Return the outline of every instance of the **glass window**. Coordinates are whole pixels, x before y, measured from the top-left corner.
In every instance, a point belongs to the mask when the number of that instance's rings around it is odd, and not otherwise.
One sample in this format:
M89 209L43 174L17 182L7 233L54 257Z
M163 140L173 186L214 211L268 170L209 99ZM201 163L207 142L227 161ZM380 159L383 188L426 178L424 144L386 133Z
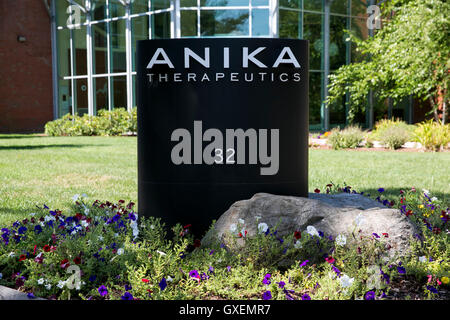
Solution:
M94 74L103 74L108 73L108 67L107 62L108 64L107 53L107 27L106 23L100 23L92 25L93 43L93 49L95 54L94 57Z
M201 0L201 6L209 7L220 6L220 7L227 6L249 6L249 0Z
M113 93L112 91L113 102L112 104L113 108L123 108L127 109L127 91L126 76L115 76L117 77L112 77L112 85Z
M351 29L354 35L361 39L367 39L368 35L368 30L366 25L366 21L367 20L363 19L352 18L351 21ZM351 43L351 62L361 62L364 58L361 52L356 51L356 45L353 43Z
M171 19L170 12L165 12L157 14L156 14L152 16L152 38L156 39L163 38L170 38L171 36Z
M58 91L59 105L59 112L58 116L61 117L69 113L72 114L72 101L71 84L71 80L61 80L60 78L59 83Z
M269 0L252 0L252 6L268 6L269 4ZM300 1L302 0L297 0Z
M92 20L103 20L107 18L107 7L106 0L94 0L90 2L92 3L91 4Z
M111 40L111 65L112 63L111 69L113 73L122 72L126 72L126 42L125 36L126 20L118 20L116 21L112 21L110 25L111 35L110 42Z
M330 65L330 70L337 69L346 63L347 53L347 43L345 40L349 35L343 31L348 28L347 25L347 18L339 16L330 16L330 43L329 47Z
M76 108L75 113L81 116L88 113L88 90L87 79L76 79L74 80L76 93L75 100L75 104Z
M98 77L100 78L95 78L93 79L95 91L95 95L94 97L95 99L96 113L97 115L99 110L104 109L108 110L108 78L106 77Z
M57 31L58 58L58 72L60 77L69 76L71 75L70 48L70 33L69 29L63 29Z
M133 67L133 71L135 71L135 55L137 43L137 41L141 40L145 40L149 38L148 36L149 26L149 18L147 15L143 16L142 16L132 19L132 51Z
M120 17L125 16L126 13L125 8L119 0L109 0L109 11L110 17Z
M352 0L352 4L351 11L352 16L357 16L366 17L367 15L367 8L369 5L370 0Z
M330 7L330 11L331 13L348 14L348 2L351 0L334 0L336 1L331 1Z
M134 0L131 5L131 13L134 14L143 13L148 12L148 0Z
M310 72L309 75L309 121L311 125L316 125L321 123L321 98L322 76L322 72Z
M303 5L305 10L311 10L318 11L322 11L322 4L323 0L304 0L304 4ZM337 1L344 1L342 0L334 0Z
M279 3L280 7L293 8L300 9L302 8L302 4L301 1L303 0L280 0ZM307 1L309 0L305 0Z
M310 41L310 70L321 70L322 53L323 49L322 30L322 15L308 13L304 13L303 38Z
M279 24L279 38L291 38L295 39L297 38L301 38L302 34L302 28L301 21L302 13L298 11L284 10L280 9L279 14L280 23Z
M153 10L157 10L169 8L171 5L170 0L152 0L151 3L151 9Z
M58 26L64 26L81 23L85 23L86 19L85 13L76 4L72 5L66 1L56 1L56 21ZM82 1L75 1L75 3L82 3ZM85 7L81 5L82 9Z
M80 27L82 28L72 30L73 38L74 61L74 65L75 75L87 75L87 57L86 40L87 36L86 31L86 26Z
M196 7L197 5L197 0L180 0L180 7Z
M249 25L248 20L249 14L249 10L205 10L201 12L201 36L249 36Z
M197 11L195 10L181 10L180 20L181 24L181 36L184 37L188 37L197 36Z
M267 9L253 9L252 12L252 35L255 36L265 36L269 35L270 32L269 27L269 10Z

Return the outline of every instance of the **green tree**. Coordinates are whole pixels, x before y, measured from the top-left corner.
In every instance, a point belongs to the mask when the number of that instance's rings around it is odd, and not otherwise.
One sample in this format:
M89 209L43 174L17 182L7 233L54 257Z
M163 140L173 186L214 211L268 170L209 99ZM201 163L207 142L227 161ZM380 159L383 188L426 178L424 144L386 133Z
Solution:
M449 96L448 89L450 70L450 27L450 3L445 0L394 0L382 5L383 27L376 32L374 36L364 40L359 39L349 31L349 39L355 43L358 49L366 58L361 62L343 66L334 74L330 76L329 94L327 104L331 103L338 99L348 91L350 95L350 109L349 116L351 120L358 108L365 110L368 92L373 89L380 99L392 98L394 103L411 94L416 97L424 100L429 99L437 121L440 117L445 124Z

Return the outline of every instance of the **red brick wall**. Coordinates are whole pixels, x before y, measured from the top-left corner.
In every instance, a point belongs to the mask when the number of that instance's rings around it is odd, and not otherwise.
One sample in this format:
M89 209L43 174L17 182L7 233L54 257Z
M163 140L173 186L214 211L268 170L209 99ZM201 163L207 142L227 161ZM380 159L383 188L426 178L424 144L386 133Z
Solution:
M0 0L0 132L42 132L46 122L53 119L52 84L51 24L50 19L42 0ZM19 35L26 38L25 43L20 43L17 39Z

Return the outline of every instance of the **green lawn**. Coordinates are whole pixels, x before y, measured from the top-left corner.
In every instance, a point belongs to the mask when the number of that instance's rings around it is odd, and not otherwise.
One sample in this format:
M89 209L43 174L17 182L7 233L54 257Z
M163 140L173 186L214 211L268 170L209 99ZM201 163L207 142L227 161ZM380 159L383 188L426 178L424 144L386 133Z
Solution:
M71 197L75 194L86 193L92 199L116 201L120 199L137 201L137 146L135 137L43 137L35 135L0 135L0 225L25 216L36 210L36 204L40 206L44 203L52 209L67 209L71 203ZM337 184L346 183L357 190L376 194L379 187L384 187L389 194L397 194L400 189L413 186L418 189L425 188L439 198L450 199L450 153L380 152L310 150L309 173L309 187L312 192L316 187L322 188L331 181Z

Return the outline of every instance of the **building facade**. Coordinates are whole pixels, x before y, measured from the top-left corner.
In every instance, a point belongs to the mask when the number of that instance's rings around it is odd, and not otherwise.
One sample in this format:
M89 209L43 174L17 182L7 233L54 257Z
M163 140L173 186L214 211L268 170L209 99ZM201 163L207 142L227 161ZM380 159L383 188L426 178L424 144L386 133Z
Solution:
M310 41L310 130L327 130L334 126L347 124L348 97L343 96L340 102L327 107L322 103L327 94L328 76L342 65L363 59L348 40L345 30L351 30L363 39L370 36L372 31L367 29L367 7L375 0L47 0L4 0L0 6L3 25L3 15L8 15L11 23L26 16L33 16L43 31L41 37L30 35L31 22L25 20L22 28L30 40L43 47L41 71L33 76L38 78L38 89L30 94L37 94L41 116L30 126L41 130L46 121L61 117L67 113L95 115L101 109L125 108L129 111L136 106L135 83L136 72L135 65L136 41L144 39L206 37L273 37L306 39ZM411 101L407 101L395 109L384 104L378 107L373 98L368 97L368 108L355 116L357 120L363 127L370 127L379 113L389 113L412 123ZM12 47L18 47L18 51L2 48L0 54L8 52L12 59L28 42L20 43L19 29L15 37L11 37ZM8 126L0 120L0 131L19 130L23 128L10 122ZM18 58L24 67L31 62L24 54ZM8 108L4 101L9 89L1 96L1 108ZM3 65L8 67L8 62L3 59L0 76L5 80ZM19 10L12 10L18 3L23 3ZM17 98L27 99L17 91ZM46 94L45 98L39 97L39 93Z

